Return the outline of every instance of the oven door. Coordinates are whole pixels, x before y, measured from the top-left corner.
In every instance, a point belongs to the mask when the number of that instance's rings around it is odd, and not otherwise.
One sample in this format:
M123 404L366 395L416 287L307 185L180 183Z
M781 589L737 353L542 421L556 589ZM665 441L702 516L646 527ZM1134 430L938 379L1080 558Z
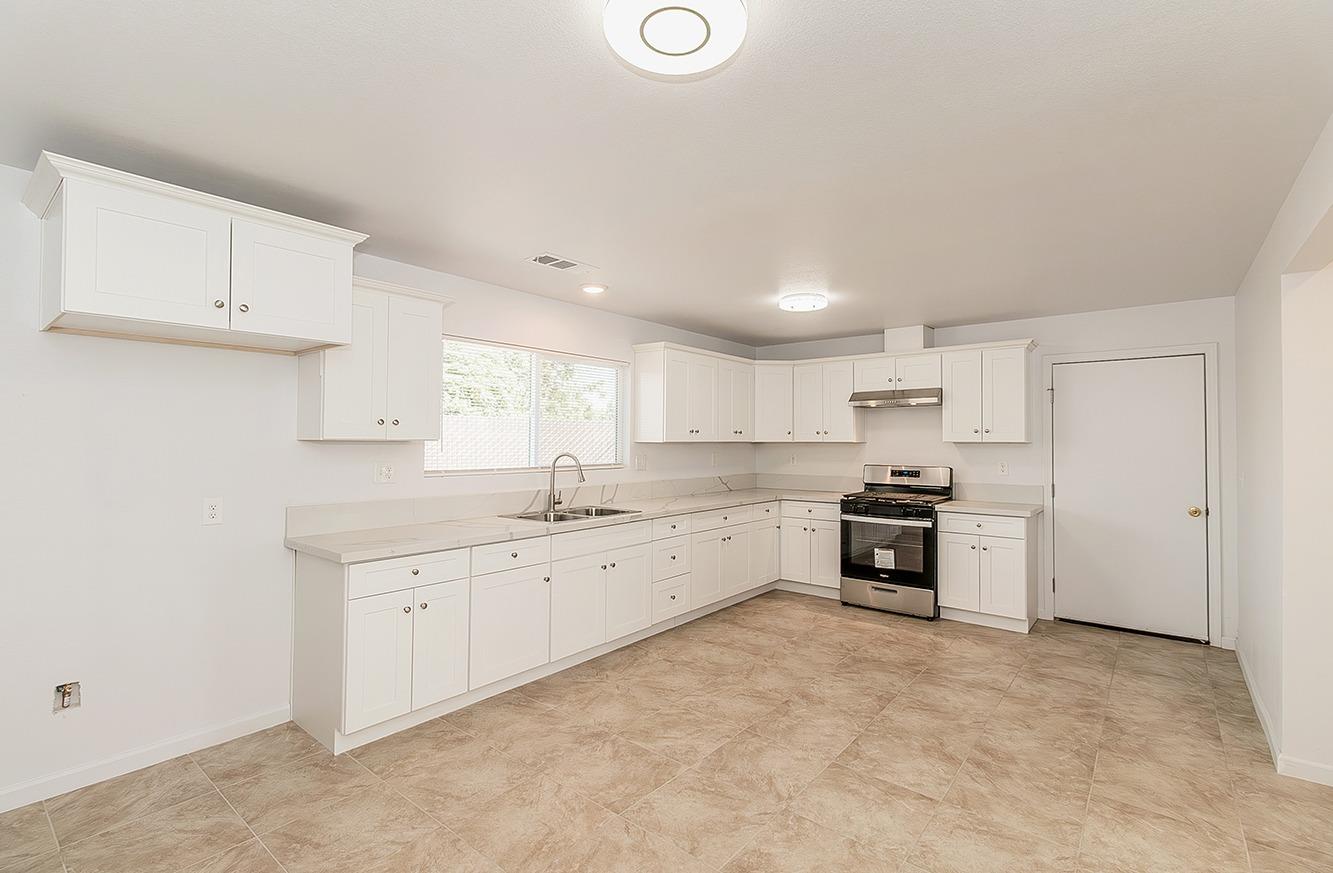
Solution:
M918 588L934 589L934 525L931 519L865 516L842 514L841 519L841 575L848 578L869 581L881 581Z

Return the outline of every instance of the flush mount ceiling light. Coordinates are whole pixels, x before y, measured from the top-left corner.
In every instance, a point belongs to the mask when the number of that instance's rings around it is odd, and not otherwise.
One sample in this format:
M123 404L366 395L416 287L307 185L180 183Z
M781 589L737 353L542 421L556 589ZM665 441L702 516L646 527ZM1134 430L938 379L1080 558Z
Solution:
M649 72L665 75L685 75L701 73L712 69L729 59L739 50L747 30L747 12L743 0L608 0L604 12L604 33L610 45L620 57L632 65Z
M782 310L792 312L811 312L825 309L828 305L828 299L825 294L816 292L801 292L784 295L780 299L778 305Z
M593 284L591 283L582 285L582 290L586 293L594 295L602 294L608 290L608 286L604 284Z

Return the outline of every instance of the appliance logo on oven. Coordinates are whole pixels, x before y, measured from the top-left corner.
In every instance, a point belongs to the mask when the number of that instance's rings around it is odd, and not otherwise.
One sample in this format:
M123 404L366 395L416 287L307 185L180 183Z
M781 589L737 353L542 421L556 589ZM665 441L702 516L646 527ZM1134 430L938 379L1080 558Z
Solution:
M878 569L896 569L896 564L895 553L893 549L889 548L874 548L874 566Z

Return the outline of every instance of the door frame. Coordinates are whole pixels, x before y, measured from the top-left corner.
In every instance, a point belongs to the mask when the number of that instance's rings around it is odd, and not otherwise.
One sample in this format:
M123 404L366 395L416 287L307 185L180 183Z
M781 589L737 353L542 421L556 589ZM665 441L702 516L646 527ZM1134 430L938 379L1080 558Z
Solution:
M1186 345L1047 355L1042 356L1041 366L1043 390L1038 401L1042 408L1044 449L1042 453L1043 479L1042 551L1044 578L1039 587L1039 617L1050 620L1054 618L1056 564L1054 542L1055 508L1052 497L1054 472L1053 465L1054 446L1052 389L1054 365L1202 355L1204 359L1204 377L1207 550L1207 585L1209 641L1212 646L1223 647L1222 609L1223 605L1222 576L1223 493L1221 485L1219 347L1216 342Z

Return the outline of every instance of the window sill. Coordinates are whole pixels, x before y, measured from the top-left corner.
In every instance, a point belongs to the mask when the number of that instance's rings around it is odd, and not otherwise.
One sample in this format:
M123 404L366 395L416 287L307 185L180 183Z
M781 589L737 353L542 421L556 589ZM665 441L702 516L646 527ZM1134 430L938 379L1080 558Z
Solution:
M424 475L428 478L449 478L540 473L549 474L551 467L540 467L511 468L478 470L444 471L425 470ZM615 470L627 469L624 463L595 465L589 464L583 465L582 469L586 472L592 471ZM572 465L563 464L556 469L560 472L577 469Z

